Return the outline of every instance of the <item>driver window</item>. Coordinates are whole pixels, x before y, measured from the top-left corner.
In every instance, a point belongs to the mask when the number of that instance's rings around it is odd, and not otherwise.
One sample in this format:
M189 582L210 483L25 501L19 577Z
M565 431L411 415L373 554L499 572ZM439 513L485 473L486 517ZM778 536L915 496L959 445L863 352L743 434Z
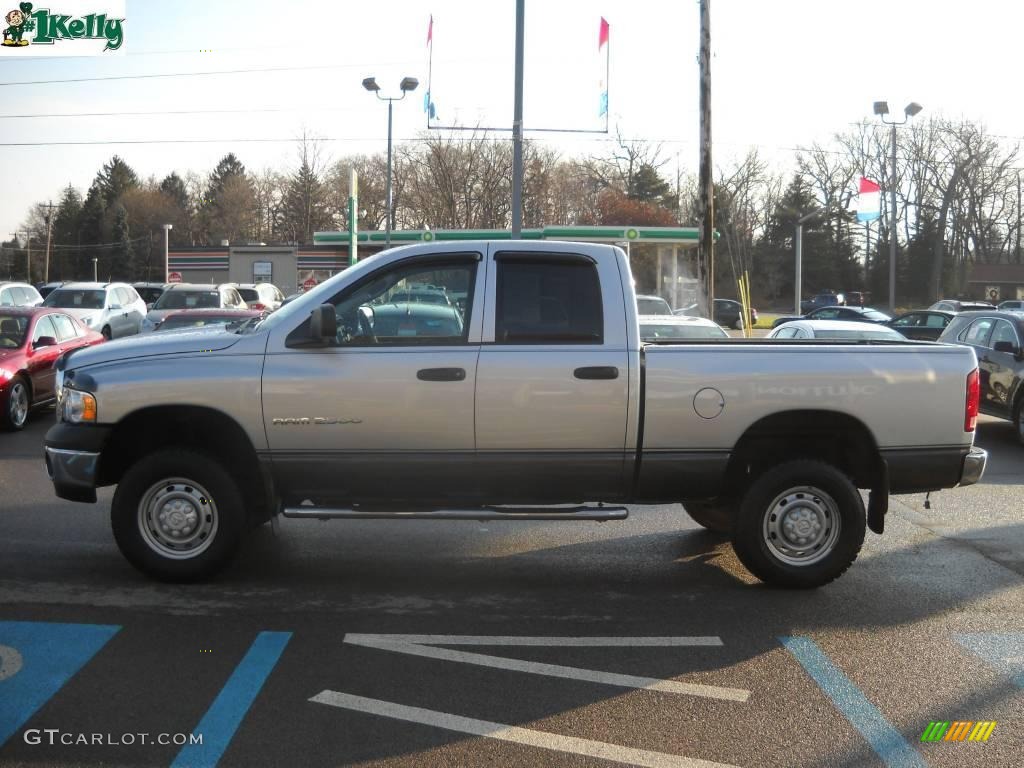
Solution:
M49 316L42 316L37 320L31 342L36 343L41 337L52 337L56 342L58 335L52 324Z
M428 264L398 265L392 269L376 274L331 300L335 307L338 328L337 343L344 346L403 345L446 345L466 343L475 282L477 262L461 260L447 263L434 261Z

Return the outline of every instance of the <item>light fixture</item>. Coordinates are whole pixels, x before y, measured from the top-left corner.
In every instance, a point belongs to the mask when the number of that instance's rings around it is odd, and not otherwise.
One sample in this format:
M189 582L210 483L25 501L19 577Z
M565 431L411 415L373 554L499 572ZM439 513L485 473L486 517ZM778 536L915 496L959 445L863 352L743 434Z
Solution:
M874 115L887 115L889 112L888 105L886 101L877 101L873 103ZM364 83L365 86L365 80Z
M378 92L380 89L376 82L375 77L367 77L362 82L363 87L368 91L373 92Z
M400 84L400 89L404 92L410 92L416 90L419 84L418 78L410 77L404 77Z
M908 118L914 116L922 111L922 106L915 102L910 102L904 109L905 114Z

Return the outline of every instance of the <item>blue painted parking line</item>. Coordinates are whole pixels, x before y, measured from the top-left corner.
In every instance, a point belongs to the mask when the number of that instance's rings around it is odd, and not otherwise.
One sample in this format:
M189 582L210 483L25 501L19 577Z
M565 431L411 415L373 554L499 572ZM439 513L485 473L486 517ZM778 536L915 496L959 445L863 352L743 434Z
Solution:
M1024 689L1024 634L977 633L954 635L954 639L961 645L1011 679L1016 686Z
M292 635L290 632L261 632L257 636L249 650L231 675L206 713L193 731L195 735L202 737L202 744L189 744L181 749L170 768L213 768L219 761L267 678L275 666Z
M0 664L0 747L111 639L121 627L105 625L2 621L0 625L0 648L4 649Z
M780 637L781 641L835 706L862 735L885 764L893 768L926 768L926 762L895 727L890 724L881 713L852 682L824 653L811 639L804 637Z

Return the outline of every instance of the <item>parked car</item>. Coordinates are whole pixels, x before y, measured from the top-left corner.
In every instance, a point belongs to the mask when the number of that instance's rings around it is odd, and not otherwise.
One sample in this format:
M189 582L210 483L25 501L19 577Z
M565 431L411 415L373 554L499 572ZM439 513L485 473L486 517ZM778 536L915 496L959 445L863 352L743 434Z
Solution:
M994 305L990 303L982 301L944 299L934 303L927 309L945 311L957 313L964 311L973 311L995 309Z
M0 307L25 306L40 306L43 302L43 298L33 286L26 283L14 282L0 282Z
M915 310L901 315L887 322L886 324L907 338L928 341L937 341L939 337L956 313L947 311L931 310Z
M1024 300L1016 299L1018 300L1006 300L997 305L997 309L1005 311L1024 311Z
M701 317L675 315L671 316L657 315L642 315L638 317L641 341L651 343L698 339L729 339L728 335L719 324L713 321Z
M870 304L870 294L866 292L856 291L849 291L844 294L845 306L861 307Z
M867 308L843 306L831 306L814 310L801 317L797 316L781 316L773 322L773 328L777 327L782 324L796 320L844 320L848 321L878 323L882 324L887 323L892 319L889 315L872 308Z
M803 339L865 341L907 341L906 337L886 326L873 323L835 320L796 320L784 323L774 328L766 337L773 339Z
M159 282L138 282L131 285L145 302L148 309L152 309L152 307L159 299L170 284Z
M815 295L811 299L801 301L800 307L802 312L806 314L816 309L834 306L843 306L848 304L843 293L825 292Z
M101 333L108 340L138 334L146 311L145 302L130 285L123 283L73 282L60 287L51 292L44 301L44 306L62 309L88 327Z
M742 329L744 324L742 308L742 304L738 301L726 299L714 299L714 320L720 325L738 330ZM751 306L750 310L752 322L756 324L758 319L757 310Z
M248 319L266 317L267 311L255 309L240 310L236 309L192 309L168 312L156 326L154 332L177 330L216 326L225 326L242 322Z
M977 363L972 349L911 341L807 344L763 342L631 345L639 336L627 254L612 245L570 241L421 242L379 252L325 281L262 322L234 332L152 334L74 353L59 370L59 420L45 438L45 460L58 497L95 503L97 487L116 485L109 517L116 543L132 565L154 578L191 581L210 577L228 564L248 529L280 513L292 518L606 520L626 518L629 508L597 503L681 503L697 521L712 526L724 514L738 559L759 579L786 587L815 588L840 576L857 558L867 527L881 534L889 495L970 485L983 475L987 454L973 445ZM415 280L469 286L467 321L452 307L389 301L395 287ZM860 489L871 492L867 511Z
M1014 422L1018 442L1024 446L1024 385L1024 315L1014 311L993 310L963 312L955 316L939 338L940 342L973 347L979 362L980 384L980 409L982 413Z
M53 291L60 287L69 283L71 281L58 281L53 282L37 284L36 288L41 297L44 299Z
M256 284L240 284L236 286L239 293L250 309L272 312L280 308L285 298L279 289L271 283L260 283Z
M31 409L52 402L55 398L55 364L60 354L85 346L97 344L104 340L102 335L83 326L68 314L43 307L0 307L0 427L10 430L19 430L24 427Z
M638 314L650 316L655 315L663 316L668 315L673 315L673 310L667 301L659 296L647 295L636 295L636 302Z
M230 284L201 284L178 283L170 284L145 317L142 324L142 333L152 332L168 313L175 310L211 308L209 309L248 309L248 306L234 286Z

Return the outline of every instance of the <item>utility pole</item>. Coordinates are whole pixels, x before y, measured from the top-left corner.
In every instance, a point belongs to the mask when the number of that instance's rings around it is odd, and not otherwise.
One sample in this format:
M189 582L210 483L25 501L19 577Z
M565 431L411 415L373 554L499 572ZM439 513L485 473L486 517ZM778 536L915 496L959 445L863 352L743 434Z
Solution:
M516 0L515 60L514 83L513 150L512 185L512 211L511 234L512 239L519 239L521 235L522 217L522 194L523 172L522 141L523 106L524 35L524 11L525 0Z
M699 202L701 221L701 236L697 259L697 278L703 290L704 304L701 309L705 317L713 319L714 297L714 215L712 150L710 17L710 0L700 0L700 51L699 56L700 128Z
M54 206L51 200L46 206L48 211L45 216L45 220L47 227L47 240L44 271L44 282L49 283L49 275L48 277L50 257L53 213L52 213Z

